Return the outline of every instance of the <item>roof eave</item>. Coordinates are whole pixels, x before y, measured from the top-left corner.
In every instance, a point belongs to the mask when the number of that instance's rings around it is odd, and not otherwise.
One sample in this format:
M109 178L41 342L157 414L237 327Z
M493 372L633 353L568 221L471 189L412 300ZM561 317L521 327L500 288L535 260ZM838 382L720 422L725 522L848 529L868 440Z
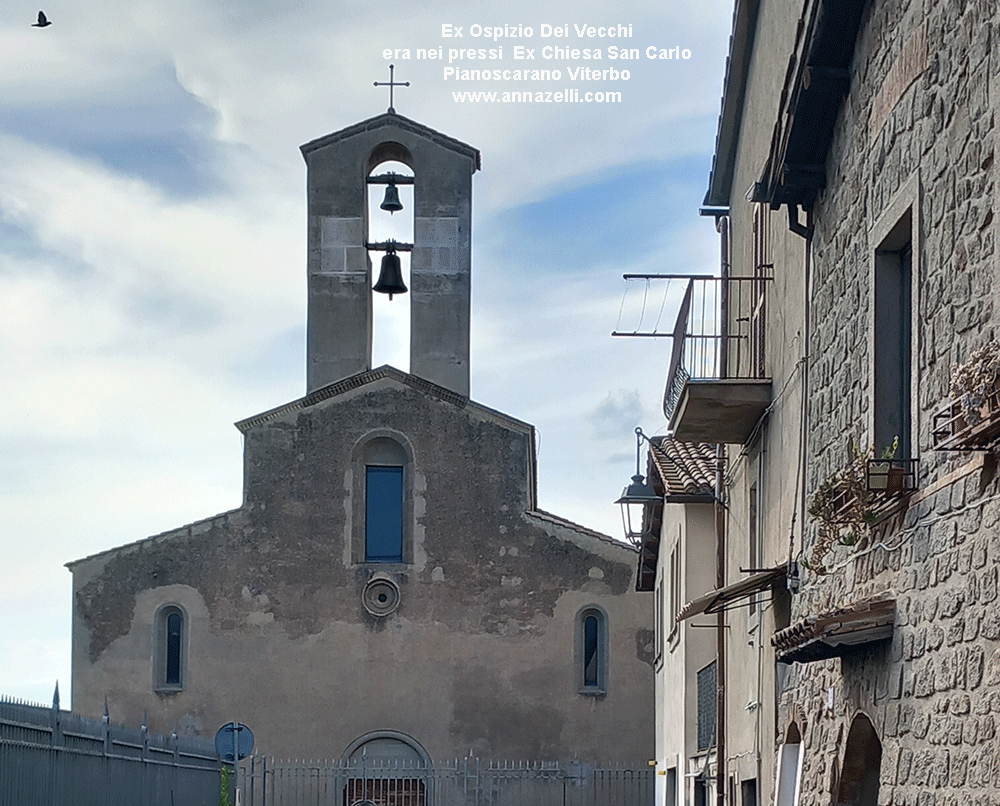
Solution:
M745 93L750 61L752 55L760 0L737 0L734 12L733 30L730 40L730 50L727 62L715 149L708 188L703 204L707 206L726 206L730 205L736 153L745 100Z

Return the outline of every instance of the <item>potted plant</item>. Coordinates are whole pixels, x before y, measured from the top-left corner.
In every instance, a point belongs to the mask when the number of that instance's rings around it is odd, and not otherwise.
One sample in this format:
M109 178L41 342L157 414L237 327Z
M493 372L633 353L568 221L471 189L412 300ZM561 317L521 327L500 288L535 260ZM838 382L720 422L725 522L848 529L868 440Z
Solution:
M904 489L906 471L904 467L894 466L892 461L898 448L898 436L882 451L879 460L873 462L874 448L862 451L855 442L852 446L852 457L847 466L833 473L822 482L813 495L808 513L819 521L819 533L809 559L803 561L804 566L819 574L827 573L823 560L835 544L854 545L865 535L867 529L877 521L878 515L873 508L879 492L898 492Z
M950 393L959 403L966 423L970 426L977 426L988 414L988 406L997 393L1000 376L1000 342L992 340L973 352L968 361L959 365L953 370L950 387Z
M906 472L905 467L892 463L898 448L900 437L896 436L891 444L883 450L879 460L867 462L867 489L891 492L900 492L904 489Z

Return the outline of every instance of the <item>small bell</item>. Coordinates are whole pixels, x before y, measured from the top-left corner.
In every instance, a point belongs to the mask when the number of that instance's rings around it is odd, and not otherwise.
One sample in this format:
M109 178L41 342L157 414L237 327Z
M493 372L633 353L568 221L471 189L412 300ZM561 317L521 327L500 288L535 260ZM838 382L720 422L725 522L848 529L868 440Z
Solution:
M391 214L404 208L400 201L398 190L393 180L390 178L386 188L384 199L379 208L390 212Z
M406 293L408 289L404 283L402 275L400 258L396 255L391 246L386 255L382 258L379 277L373 289L375 292L388 294L390 301L394 294Z

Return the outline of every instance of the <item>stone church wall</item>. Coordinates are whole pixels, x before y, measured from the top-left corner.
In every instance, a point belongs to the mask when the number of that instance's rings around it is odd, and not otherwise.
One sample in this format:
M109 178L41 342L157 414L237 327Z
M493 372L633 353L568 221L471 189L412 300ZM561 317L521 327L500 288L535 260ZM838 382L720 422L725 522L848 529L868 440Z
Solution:
M238 424L245 432L245 501L238 510L71 564L74 575L74 708L98 714L109 691L114 712L133 720L148 712L150 730L210 735L231 719L251 725L264 752L287 756L337 757L360 736L389 729L414 737L433 758L494 757L646 761L652 748L651 603L634 589L634 549L535 510L533 434L531 427L393 370L362 374L362 382L332 397L313 397ZM406 540L403 563L371 563L364 560L363 453L370 439L394 439L406 452ZM157 611L166 603L181 608L187 618L184 687L155 691ZM606 692L579 693L579 613L589 606L606 614ZM399 588L399 607L385 618L371 615L361 597L375 574L387 575Z

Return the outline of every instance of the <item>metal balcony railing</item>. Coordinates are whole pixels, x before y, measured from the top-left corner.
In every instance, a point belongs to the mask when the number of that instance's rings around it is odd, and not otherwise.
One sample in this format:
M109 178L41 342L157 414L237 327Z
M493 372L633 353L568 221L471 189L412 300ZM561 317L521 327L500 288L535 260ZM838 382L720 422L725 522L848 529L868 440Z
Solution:
M689 278L672 334L673 344L663 404L664 414L670 421L688 380L743 379L762 379L766 377L764 363L767 284L773 277L773 267L761 266L754 277L706 277Z

